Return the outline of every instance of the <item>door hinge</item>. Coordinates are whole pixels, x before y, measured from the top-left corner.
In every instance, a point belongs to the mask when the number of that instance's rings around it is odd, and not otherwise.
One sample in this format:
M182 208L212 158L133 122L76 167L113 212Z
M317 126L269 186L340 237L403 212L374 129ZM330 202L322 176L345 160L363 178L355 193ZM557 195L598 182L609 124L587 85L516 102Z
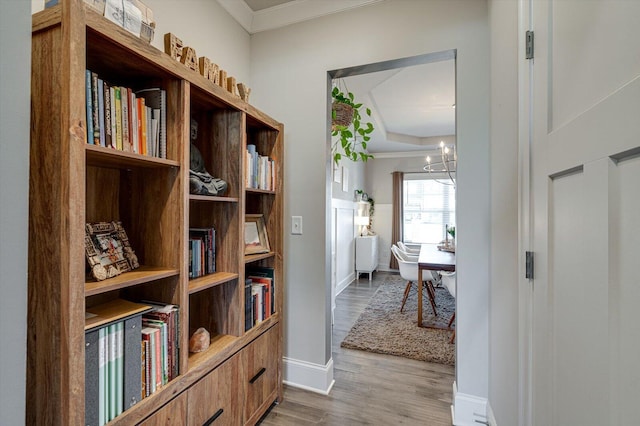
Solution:
M534 32L532 31L526 31L526 38L525 42L526 46L526 59L533 59L534 55Z
M532 251L526 251L525 264L525 278L528 279L533 279L534 277L534 256Z

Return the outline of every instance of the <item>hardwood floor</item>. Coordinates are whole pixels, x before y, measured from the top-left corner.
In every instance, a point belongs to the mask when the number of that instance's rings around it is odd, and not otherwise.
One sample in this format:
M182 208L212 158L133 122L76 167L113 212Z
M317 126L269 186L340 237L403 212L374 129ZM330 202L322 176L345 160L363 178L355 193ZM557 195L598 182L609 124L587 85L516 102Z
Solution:
M318 394L285 385L284 402L274 406L262 420L260 425L396 425L400 424L438 426L451 425L452 384L454 380L454 367L417 361L404 358L341 348L340 344L387 274L380 272L375 274L370 286L366 274L346 289L337 297L333 333L333 355L335 384L328 396Z

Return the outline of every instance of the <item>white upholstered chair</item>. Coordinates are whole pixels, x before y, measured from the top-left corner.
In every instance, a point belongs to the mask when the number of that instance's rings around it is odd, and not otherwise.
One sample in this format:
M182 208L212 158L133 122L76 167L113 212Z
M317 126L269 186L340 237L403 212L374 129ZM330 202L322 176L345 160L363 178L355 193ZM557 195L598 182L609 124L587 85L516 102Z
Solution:
M412 248L405 245L402 241L398 241L397 244L398 248L404 253L406 254L409 259L415 258L416 262L419 259L420 248ZM430 272L432 277L431 280L434 287L440 287L441 283L441 274L437 271L424 271L426 272Z
M398 263L400 274L403 279L407 280L400 311L402 312L411 289L414 283L418 284L418 269L417 256L410 257L395 245L390 248Z
M413 248L409 247L402 242L403 241L398 241L396 244L400 249L406 253L415 255L418 256L420 252L420 248Z

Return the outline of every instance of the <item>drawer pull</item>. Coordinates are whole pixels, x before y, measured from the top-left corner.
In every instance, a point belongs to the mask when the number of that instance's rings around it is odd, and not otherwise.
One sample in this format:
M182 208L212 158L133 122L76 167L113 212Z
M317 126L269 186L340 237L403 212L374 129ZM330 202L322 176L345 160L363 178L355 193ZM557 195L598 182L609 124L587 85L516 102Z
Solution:
M250 379L249 383L253 384L266 370L265 368L261 368L259 372L251 379Z
M223 414L223 408L220 408L214 415L203 424L203 426L208 426L212 424L219 416Z

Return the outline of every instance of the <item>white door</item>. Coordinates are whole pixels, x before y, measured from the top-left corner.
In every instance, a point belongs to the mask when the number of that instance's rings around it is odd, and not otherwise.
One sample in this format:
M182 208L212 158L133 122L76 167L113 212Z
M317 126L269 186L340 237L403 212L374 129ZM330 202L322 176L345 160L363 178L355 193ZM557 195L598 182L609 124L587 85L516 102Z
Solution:
M535 54L532 71L531 213L535 267L532 296L531 423L538 426L639 425L640 415L637 404L640 398L640 0L530 0L532 25L535 35Z

